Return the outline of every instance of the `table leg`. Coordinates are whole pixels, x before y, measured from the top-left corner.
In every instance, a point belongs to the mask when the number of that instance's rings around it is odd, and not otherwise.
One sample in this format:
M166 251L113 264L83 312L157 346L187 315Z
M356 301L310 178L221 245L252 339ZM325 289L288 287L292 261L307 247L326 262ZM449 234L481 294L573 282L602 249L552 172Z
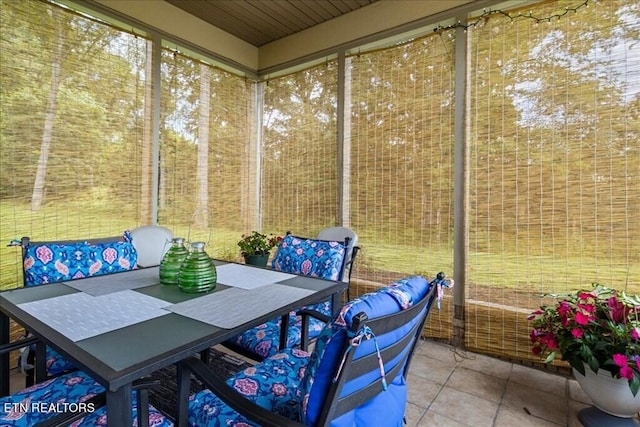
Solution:
M0 354L0 372L1 376L0 385L0 397L9 395L10 387L9 379L10 377L10 355L8 351L7 353ZM9 317L0 312L0 344L9 344L10 337L9 334Z
M188 425L188 402L190 391L190 386L191 372L181 363L177 363L177 390L176 427L183 427Z
M132 384L128 384L121 387L115 391L107 390L107 417L109 426L133 426L132 413L132 408L131 404L132 398Z
M35 346L36 347L35 354L35 382L40 383L44 381L48 378L46 366L46 345L43 341L38 341Z

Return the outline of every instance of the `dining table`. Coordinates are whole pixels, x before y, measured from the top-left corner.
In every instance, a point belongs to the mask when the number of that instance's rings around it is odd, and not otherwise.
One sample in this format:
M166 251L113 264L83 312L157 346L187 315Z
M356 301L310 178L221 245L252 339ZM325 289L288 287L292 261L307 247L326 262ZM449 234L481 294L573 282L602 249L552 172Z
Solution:
M217 275L217 283L214 289L205 293L186 293L174 286L159 284L159 267L154 267L31 287L24 287L0 292L0 344L9 344L9 324L11 318L44 343L57 351L106 388L107 413L109 426L132 426L132 384L137 380L198 353L204 354L211 347L233 337L246 330L303 306L331 299L334 307L340 307L342 295L348 285L342 282L276 271L266 268L214 259ZM9 394L9 361L6 353L0 361L0 396ZM43 343L36 352L36 381L42 381L45 376Z

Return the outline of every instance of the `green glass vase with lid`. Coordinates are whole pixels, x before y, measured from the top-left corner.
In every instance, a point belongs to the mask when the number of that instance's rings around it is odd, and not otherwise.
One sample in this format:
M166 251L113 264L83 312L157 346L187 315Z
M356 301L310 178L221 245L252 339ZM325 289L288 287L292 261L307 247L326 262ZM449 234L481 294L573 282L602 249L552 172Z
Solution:
M172 239L170 248L165 254L160 262L159 271L160 283L164 285L178 285L178 276L181 265L188 255L189 251L186 247L184 238L178 237Z
M193 242L191 245L191 251L182 264L178 276L178 286L181 291L190 293L203 292L207 292L215 288L217 281L217 272L213 261L204 250L205 242Z

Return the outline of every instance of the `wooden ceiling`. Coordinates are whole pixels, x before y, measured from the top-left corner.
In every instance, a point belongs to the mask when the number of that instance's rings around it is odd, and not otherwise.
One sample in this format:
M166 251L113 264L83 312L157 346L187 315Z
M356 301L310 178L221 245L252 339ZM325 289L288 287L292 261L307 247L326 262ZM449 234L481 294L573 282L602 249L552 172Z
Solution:
M261 46L369 5L379 0L165 0L169 3L257 47Z

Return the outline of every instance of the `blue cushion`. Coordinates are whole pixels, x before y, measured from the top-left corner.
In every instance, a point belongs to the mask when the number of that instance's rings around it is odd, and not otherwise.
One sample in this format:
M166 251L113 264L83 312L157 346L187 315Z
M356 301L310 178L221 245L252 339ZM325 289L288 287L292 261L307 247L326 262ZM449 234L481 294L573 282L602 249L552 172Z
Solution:
M52 348L48 346L46 348L46 368L48 374L54 376L64 372L73 370L77 369L74 364L66 359Z
M231 339L230 342L252 352L261 358L267 358L279 352L281 317L262 324L244 332ZM296 316L294 312L289 313L289 321L286 347L293 347L300 344L302 325L301 316ZM312 339L317 337L324 326L325 323L315 318L310 318L309 326L308 337ZM320 312L328 316L332 315L330 302L326 302L307 306L306 308Z
M51 379L27 388L12 395L0 398L0 426L19 426L30 427L57 414L32 408L31 404L38 405L52 403L77 403L84 402L90 398L104 391L104 388L85 373L78 371Z
M85 417L71 424L71 427L85 427L108 426L107 407L103 406ZM170 427L174 424L167 417L150 404L149 406L149 427ZM133 425L137 427L137 391L132 391L132 411Z
M26 249L23 262L25 285L30 286L52 283L131 270L137 267L137 253L131 239L130 232L126 231L121 241L112 241L93 244L83 241L63 243L39 243L29 244Z
M315 425L320 415L321 408L335 371L342 357L341 352L351 326L353 316L364 311L370 319L394 313L407 308L426 296L430 286L426 279L418 276L404 279L371 293L363 295L345 305L331 323L326 326L318 338L303 380L302 389L303 400L308 403L303 414L303 421L309 425ZM373 413L380 414L367 422L366 426L401 426L406 402L406 386L401 370L399 375L389 382L387 391L334 421L331 425L359 425L359 419ZM403 336L420 320L418 316L414 321L386 334L376 337L380 350ZM344 396L379 377L380 372L370 372L357 379L345 384L342 392ZM376 351L374 340L363 340L354 352L354 360ZM397 363L399 356L393 360L385 360L385 371L390 371Z
M227 383L246 398L267 409L293 420L298 420L300 416L299 393L299 385L308 361L309 354L299 349L287 349L253 367L247 368L228 379ZM249 426L258 426L237 413L209 390L205 389L191 396L189 400L189 425L194 427Z
M307 239L298 237L291 235L286 235L281 241L276 254L272 262L272 268L279 271L298 274L332 280L341 280L346 251L344 242L317 240L319 239Z

